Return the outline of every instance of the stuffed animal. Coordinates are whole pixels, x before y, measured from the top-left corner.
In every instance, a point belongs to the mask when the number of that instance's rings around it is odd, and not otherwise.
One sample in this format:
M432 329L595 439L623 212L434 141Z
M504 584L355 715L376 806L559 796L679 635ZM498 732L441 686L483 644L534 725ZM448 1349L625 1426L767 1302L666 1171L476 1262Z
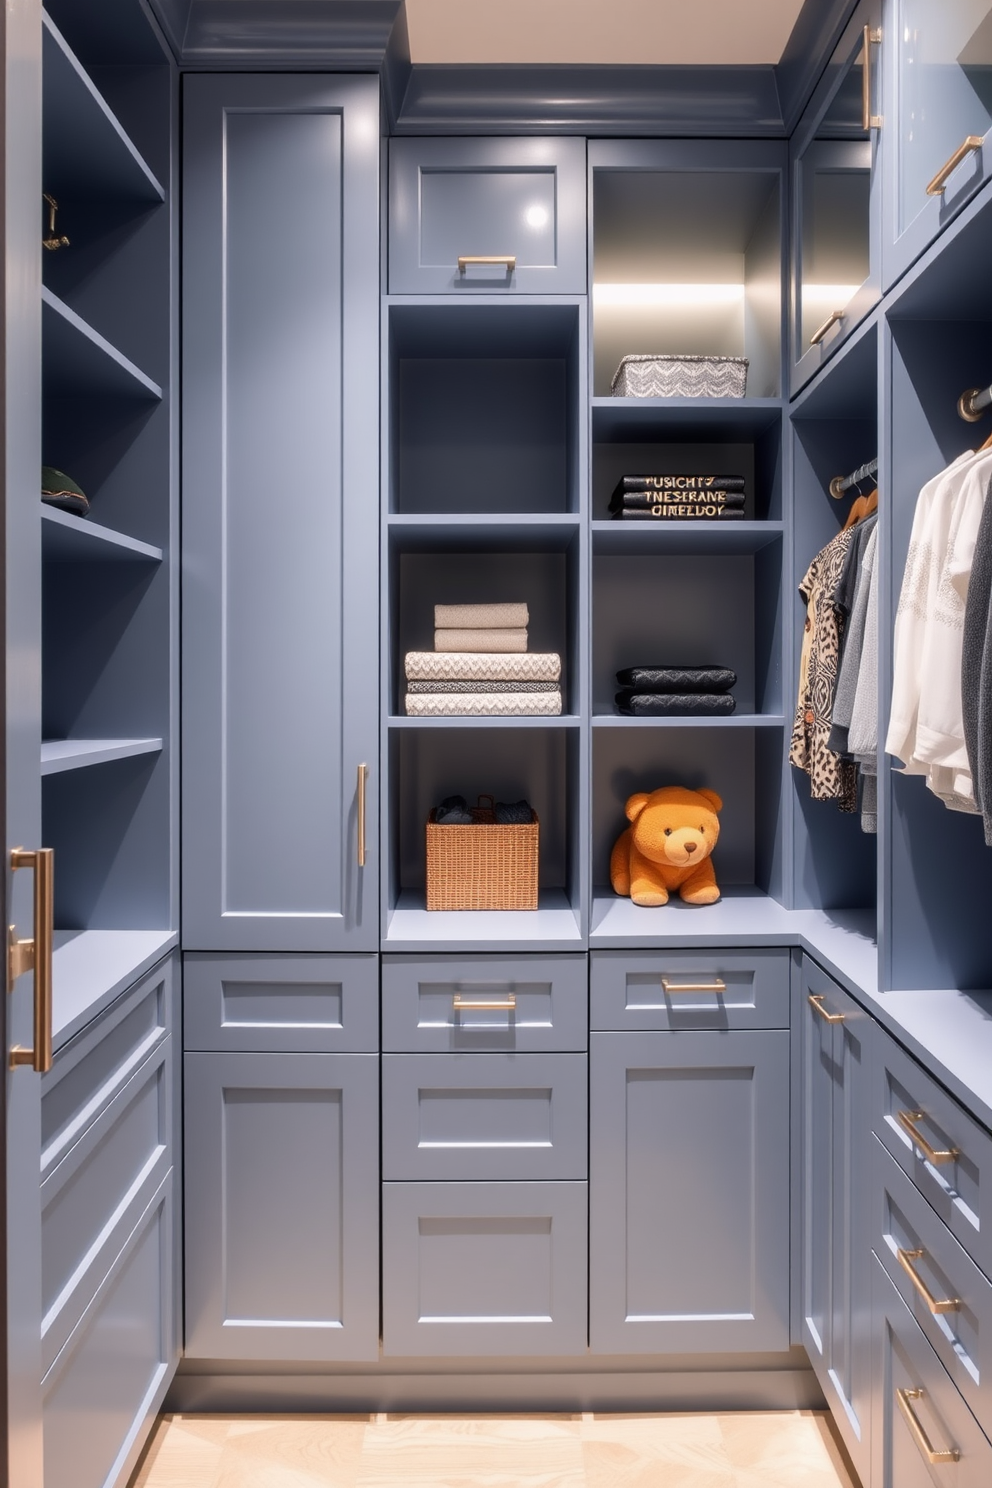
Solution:
M649 793L636 793L627 800L625 810L631 825L621 834L611 853L610 874L614 891L643 906L663 906L676 889L685 902L696 905L711 904L720 897L711 856L720 831L717 815L723 805L721 798L709 788L697 791L667 786Z

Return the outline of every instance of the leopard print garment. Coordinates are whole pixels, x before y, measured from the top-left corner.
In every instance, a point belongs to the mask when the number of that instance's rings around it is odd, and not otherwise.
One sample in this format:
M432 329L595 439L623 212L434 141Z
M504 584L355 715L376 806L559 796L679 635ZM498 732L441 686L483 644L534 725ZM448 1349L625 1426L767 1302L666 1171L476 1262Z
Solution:
M842 811L853 812L857 809L857 769L854 763L843 759L828 747L839 664L843 618L833 602L854 528L839 533L814 558L800 586L799 592L807 604L807 662L802 674L789 756L790 762L810 775L812 798L819 800L837 800Z

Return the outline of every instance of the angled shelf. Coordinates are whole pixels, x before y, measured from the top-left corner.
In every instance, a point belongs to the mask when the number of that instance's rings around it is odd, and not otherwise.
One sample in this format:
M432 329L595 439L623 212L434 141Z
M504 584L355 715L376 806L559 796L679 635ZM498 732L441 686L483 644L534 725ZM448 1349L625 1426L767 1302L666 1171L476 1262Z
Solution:
M443 944L446 950L501 951L515 945L533 951L583 947L583 941L577 914L562 890L541 890L538 910L531 911L426 911L423 894L416 891L401 892L393 909L388 913L383 948L390 951L415 951Z
M124 356L47 288L42 286L42 340L43 386L45 396L87 398L103 396L146 401L160 401L163 395L161 387Z
M667 522L660 519L656 521L630 522L607 520L593 521L591 525L594 551L598 554L628 555L698 553L712 556L756 553L782 537L785 525L780 521L755 521L723 522L716 520Z
M91 81L50 17L43 11L43 188L57 198L83 199L104 198L125 199L158 204L165 201L165 191Z
M663 436L668 440L703 441L710 440L750 442L774 427L781 417L783 402L777 398L685 398L593 397L592 402L593 440L603 442L639 443Z
M74 739L41 741L41 773L42 777L148 754L160 753L163 747L162 738L145 738L141 739Z
M592 717L593 728L700 728L769 728L784 727L785 716L777 714L752 714L742 713L725 716L687 715L673 716L641 717L614 714L597 714Z
M153 966L178 942L176 931L160 929L94 929L90 930L56 930L53 963L53 1040L56 1049L62 1046L123 991Z
M46 562L142 562L160 563L164 556L162 549L54 507L42 505L42 555Z

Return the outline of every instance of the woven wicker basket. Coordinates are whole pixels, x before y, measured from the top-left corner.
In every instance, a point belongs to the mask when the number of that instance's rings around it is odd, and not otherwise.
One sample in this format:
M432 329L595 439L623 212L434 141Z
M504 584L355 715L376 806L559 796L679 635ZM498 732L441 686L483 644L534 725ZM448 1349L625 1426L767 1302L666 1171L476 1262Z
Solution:
M426 906L428 910L537 910L538 904L539 822L535 813L530 824L496 824L492 796L479 796L479 806L471 809L472 825L437 825L433 810L426 827Z

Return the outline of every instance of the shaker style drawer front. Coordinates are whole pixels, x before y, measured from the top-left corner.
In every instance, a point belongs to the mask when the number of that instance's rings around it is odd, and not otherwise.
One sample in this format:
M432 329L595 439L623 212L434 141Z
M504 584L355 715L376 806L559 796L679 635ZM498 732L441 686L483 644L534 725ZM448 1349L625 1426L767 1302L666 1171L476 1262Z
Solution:
M387 1184L383 1185L383 1355L388 1356L559 1356L585 1353L587 1300L587 1185L568 1183L518 1183Z
M877 1258L873 1262L873 1306L875 1322L875 1352L874 1356L875 1408L872 1426L872 1488L985 1488L992 1479L992 1447L885 1273Z
M591 1028L604 1031L679 1028L787 1028L789 1024L789 952L784 949L768 948L742 952L707 950L676 952L592 952L590 974Z
M389 288L391 293L586 293L586 142L575 138L520 137L509 139L393 139L390 143L389 216Z
M992 1138L913 1059L880 1031L876 1041L877 1063L874 1079L873 1124L877 1136L980 1268L992 1278Z
M383 1178L394 1180L470 1180L585 1179L587 1167L587 1063L584 1055L457 1055L388 1055L383 1057Z
M378 1044L378 958L374 955L269 955L258 953L242 957L191 953L184 957L184 1036L186 1050L226 1050L241 1052L375 1052Z
M950 1376L986 1432L992 1435L992 1283L980 1272L888 1152L874 1138L874 1225L871 1246Z
M519 958L485 957L430 959L412 956L384 956L382 966L382 1049L392 1052L583 1051L587 1048L588 969L585 955Z

